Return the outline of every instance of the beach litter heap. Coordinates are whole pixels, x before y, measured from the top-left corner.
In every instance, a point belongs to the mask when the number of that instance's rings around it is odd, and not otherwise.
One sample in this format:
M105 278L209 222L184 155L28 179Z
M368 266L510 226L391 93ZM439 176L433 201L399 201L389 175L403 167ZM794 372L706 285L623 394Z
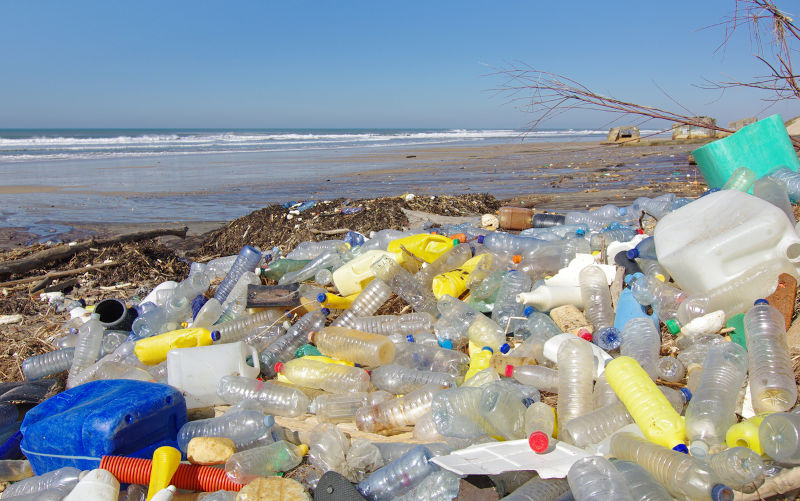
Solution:
M792 352L798 338L792 321L796 281L800 268L800 237L786 211L797 173L784 167L752 175L694 200L667 195L543 218L524 211L501 211L500 225L516 232L486 230L475 221L305 241L283 251L244 245L239 253L192 265L188 275L160 285L142 299L117 298L101 307L70 302L67 329L77 329L58 350L26 360L22 368L28 380L53 381L68 370L67 389L33 406L0 405L0 479L11 483L3 495L58 499L91 493L92 499L171 499L175 488L214 493L210 499L290 499L279 494L291 491L300 499L336 499L333 493L348 492L348 499L451 499L476 487L466 476L483 475L503 499L557 500L569 492L578 501L606 494L631 499L748 499L800 487L800 426ZM299 214L320 204L286 205ZM114 319L102 321L97 311L112 311ZM362 211L340 211L356 218Z

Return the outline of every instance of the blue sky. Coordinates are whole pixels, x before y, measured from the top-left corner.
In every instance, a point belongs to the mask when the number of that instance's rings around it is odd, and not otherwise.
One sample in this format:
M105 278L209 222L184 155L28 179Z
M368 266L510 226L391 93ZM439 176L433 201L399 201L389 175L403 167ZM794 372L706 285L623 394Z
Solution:
M523 64L569 76L600 93L643 104L679 109L659 88L693 112L717 117L721 125L744 116L780 113L787 119L800 113L800 105L786 101L765 111L767 93L741 90L721 92L696 88L706 80L745 79L765 72L755 59L748 35L740 32L722 52L714 52L723 39L722 27L702 29L719 22L734 9L734 0L606 3L594 0L551 2L524 1L284 2L128 1L0 1L0 128L114 127L207 127L211 128L298 127L419 127L522 128L532 118L507 102L509 96L493 91L504 83L495 70ZM575 112L546 123L544 127L606 127L612 116Z

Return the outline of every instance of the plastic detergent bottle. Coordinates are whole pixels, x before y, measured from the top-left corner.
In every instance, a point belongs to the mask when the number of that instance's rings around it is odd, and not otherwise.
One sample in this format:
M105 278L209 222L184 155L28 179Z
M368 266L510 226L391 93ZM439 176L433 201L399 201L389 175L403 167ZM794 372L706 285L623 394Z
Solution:
M393 343L385 336L379 335L338 326L329 326L315 332L310 333L308 339L324 354L332 357L350 361L363 366L376 367L390 363L394 359L395 348Z
M364 252L333 271L332 278L333 282L340 294L347 296L358 293L362 290L373 280L375 276L370 267L373 262L382 257L387 256L396 260L395 254L379 249L372 249Z
M664 395L658 388L649 376L633 358L621 356L607 363L605 372L608 383L612 387L648 440L660 445L671 448L678 446L684 447L685 429L684 420L675 410Z
M490 366L493 354L493 350L489 347L485 346L478 352L473 354L470 358L469 367L464 377L464 381L468 380L476 374Z
M494 260L492 254L484 253L471 258L454 270L439 274L433 277L431 286L435 296L438 300L445 295L449 295L455 297L460 297L468 288L469 281L475 272L481 273L490 271Z
M200 346L207 346L220 339L220 333L217 331L212 331L202 328L189 328L176 330L138 340L135 345L134 352L139 360L146 365L153 365L166 361L167 352L173 349L178 348L188 348Z
M367 372L360 368L337 364L332 364L306 358L297 358L292 360L277 363L275 368L276 372L285 376L293 383L305 387L321 389L332 393L361 392L368 391L370 378Z
M740 446L748 447L760 455L764 454L759 437L759 427L763 421L770 413L762 413L740 422L733 425L727 430L725 440L729 448Z
M458 244L458 241L442 235L428 234L417 234L396 239L390 242L385 250L396 255L398 264L404 265L413 258L408 255L409 253L428 263L434 262L439 256L443 254L454 246Z

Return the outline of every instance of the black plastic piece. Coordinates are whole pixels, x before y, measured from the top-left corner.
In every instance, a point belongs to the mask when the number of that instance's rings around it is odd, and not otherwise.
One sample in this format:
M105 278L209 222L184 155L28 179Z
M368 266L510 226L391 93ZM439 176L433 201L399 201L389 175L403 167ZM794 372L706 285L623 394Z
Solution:
M130 331L132 323L138 315L138 311L133 308L128 309L124 302L114 299L105 299L95 305L94 313L99 315L99 320L104 329L111 330L115 330Z
M628 258L625 251L621 251L615 255L613 260L616 265L621 266L625 269L625 275L630 275L642 272L638 264L632 259Z
M548 213L535 213L532 220L532 228L543 228L566 224L565 223L565 215Z
M363 497L353 484L340 474L334 471L327 471L320 479L317 485L314 495L314 501L366 501L366 498Z
M43 401L54 385L58 384L58 381L54 379L43 379L43 380L28 382L16 382L0 383L0 402L23 403L37 404Z

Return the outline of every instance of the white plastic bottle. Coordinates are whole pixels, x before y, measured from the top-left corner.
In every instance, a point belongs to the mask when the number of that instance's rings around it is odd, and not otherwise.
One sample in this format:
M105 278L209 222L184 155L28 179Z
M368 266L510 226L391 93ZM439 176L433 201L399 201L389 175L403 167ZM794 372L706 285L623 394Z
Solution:
M120 485L116 478L108 471L101 469L95 469L88 472L78 483L75 487L64 499L64 501L115 501L119 498Z
M73 388L77 383L79 374L93 364L99 355L102 343L103 332L103 328L97 318L92 318L80 327L78 334L78 342L76 346L67 382L67 388Z

